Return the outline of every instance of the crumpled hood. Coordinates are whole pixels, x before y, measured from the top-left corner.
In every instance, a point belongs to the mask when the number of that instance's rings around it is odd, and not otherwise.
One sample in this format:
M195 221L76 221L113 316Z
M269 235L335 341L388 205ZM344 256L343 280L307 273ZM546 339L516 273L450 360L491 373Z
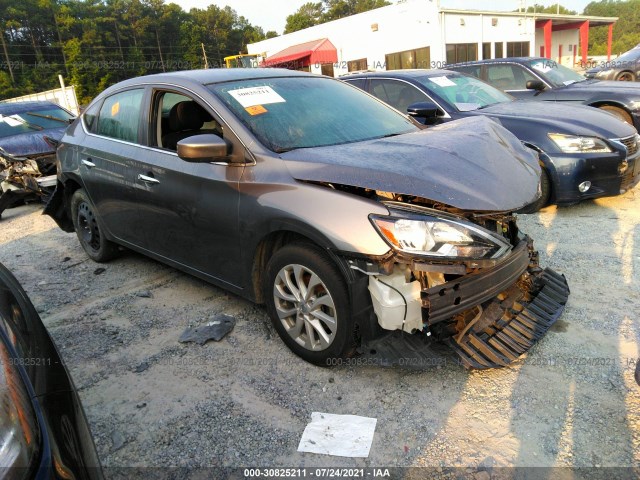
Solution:
M0 149L14 156L29 156L50 153L54 153L55 149L46 142L43 137L47 136L57 140L61 139L65 131L66 127L51 129L41 130L0 138Z
M474 113L488 115L493 118L504 119L508 118L512 124L520 119L524 122L536 121L540 124L547 125L550 133L561 133L597 136L608 139L629 137L636 133L635 128L618 119L612 121L612 114L592 107L573 105L565 103L543 102L531 100L517 100L512 102L504 102L486 107Z
M294 150L281 155L293 177L297 180L327 182L417 196L464 210L487 211L515 211L537 199L540 170L537 156L530 150L522 146L518 139L495 122L485 117L463 119L414 133L350 144Z

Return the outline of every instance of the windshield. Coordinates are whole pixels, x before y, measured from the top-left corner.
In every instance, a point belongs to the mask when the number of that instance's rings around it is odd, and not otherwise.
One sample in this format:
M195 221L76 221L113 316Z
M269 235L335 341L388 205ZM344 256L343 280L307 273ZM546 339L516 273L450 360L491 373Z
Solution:
M512 101L513 97L487 84L476 78L458 74L444 74L446 75L428 76L417 79L421 84L425 86L428 91L441 98L461 112L477 110L494 104Z
M554 61L545 59L537 59L529 62L530 67L537 72L550 83L554 86L559 87L586 80L584 76Z
M282 152L297 149L350 143L416 131L418 127L405 117L359 90L339 81L321 77L282 77L246 80L211 85L210 88L251 131L263 144L273 151Z
M30 132L64 127L68 125L73 116L61 108L52 106L48 106L44 108L32 108L25 112L13 114L10 113L0 114L0 137L6 137Z

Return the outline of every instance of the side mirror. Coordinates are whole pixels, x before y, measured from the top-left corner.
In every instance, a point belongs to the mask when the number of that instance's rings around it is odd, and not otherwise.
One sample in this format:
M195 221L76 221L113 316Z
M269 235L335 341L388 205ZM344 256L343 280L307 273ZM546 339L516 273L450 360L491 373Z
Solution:
M530 80L526 82L526 89L531 90L541 91L545 89L545 87L544 83L540 80Z
M411 105L407 107L407 112L410 116L415 118L424 119L424 123L430 124L436 122L439 116L445 114L436 104L432 102L418 102Z
M231 145L225 140L216 135L210 134L202 134L200 135L191 136L181 140L177 144L177 153L180 158L186 161L196 163L207 163L215 160L219 160L228 157L231 151Z

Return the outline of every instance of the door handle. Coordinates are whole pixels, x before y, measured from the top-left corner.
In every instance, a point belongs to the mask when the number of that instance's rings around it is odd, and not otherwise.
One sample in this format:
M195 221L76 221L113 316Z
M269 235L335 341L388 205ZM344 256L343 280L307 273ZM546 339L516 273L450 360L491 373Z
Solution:
M81 162L84 165L89 168L92 168L96 166L91 160L91 158L86 158L88 159L82 159Z
M160 181L152 177L141 174L138 174L137 179L145 183L150 184L158 184L161 182Z

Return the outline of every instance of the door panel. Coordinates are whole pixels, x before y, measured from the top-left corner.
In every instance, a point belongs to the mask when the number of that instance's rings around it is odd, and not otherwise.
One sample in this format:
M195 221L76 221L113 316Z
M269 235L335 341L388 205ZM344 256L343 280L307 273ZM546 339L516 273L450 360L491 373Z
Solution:
M94 204L108 232L119 241L141 246L144 242L144 235L138 226L138 215L133 174L138 158L144 155L144 148L138 145L141 113L144 89L134 89L115 94L104 100L97 117L92 118L89 126L90 134L83 137L77 148L79 169L89 196Z
M206 133L226 137L222 124L212 111L180 90L158 89L151 96L151 108L148 143L151 147L134 172L134 182L139 213L139 225L146 233L145 248L150 252L211 277L241 287L240 263L241 259L241 245L238 228L239 181L245 168L241 165L187 162L178 157L175 151L177 142L185 138ZM236 138L228 139L234 146L232 157L245 158Z
M238 184L244 168L222 165L189 163L182 160L173 153L155 150L147 156L147 161L136 169L135 187L139 212L139 226L147 233L146 250L237 286L240 281L239 263L241 254L237 215L239 195Z

